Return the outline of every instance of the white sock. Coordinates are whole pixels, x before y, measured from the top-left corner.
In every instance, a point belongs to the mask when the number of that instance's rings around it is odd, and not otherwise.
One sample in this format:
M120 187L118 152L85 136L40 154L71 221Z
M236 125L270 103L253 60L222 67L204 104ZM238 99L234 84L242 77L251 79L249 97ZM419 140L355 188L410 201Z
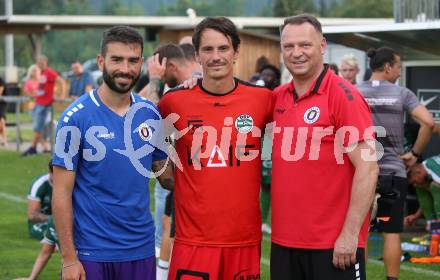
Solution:
M156 279L159 280L167 280L168 276L169 261L164 261L160 259L159 258L158 263L156 269Z
M170 262L166 261L160 259L159 258L158 263L157 265L161 268L168 269L169 267L169 263Z

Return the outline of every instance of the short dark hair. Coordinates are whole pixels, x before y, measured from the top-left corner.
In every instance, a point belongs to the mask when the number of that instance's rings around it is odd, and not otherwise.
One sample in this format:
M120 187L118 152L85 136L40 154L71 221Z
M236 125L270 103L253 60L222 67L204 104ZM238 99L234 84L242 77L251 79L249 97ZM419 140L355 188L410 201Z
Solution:
M385 63L389 63L392 67L396 61L396 56L401 56L398 52L393 49L389 47L380 47L382 48L374 49L372 48L367 51L367 55L370 59L369 65L372 71L374 72L379 71L383 71L384 69Z
M143 38L141 34L135 29L129 26L122 25L118 25L110 28L104 31L101 42L101 55L105 56L107 49L107 44L114 42L118 42L126 44L136 44L140 45L141 49L141 53L143 53Z
M239 37L237 28L231 20L225 17L207 17L201 21L196 27L192 38L193 44L197 52L199 50L201 37L202 33L205 29L212 29L217 31L221 33L230 38L234 49L236 52L241 41Z
M157 47L154 53L155 54L159 54L159 61L162 63L163 58L171 59L175 59L182 60L185 58L184 54L182 50L178 45L169 43L170 44L164 44Z
M196 61L196 51L193 45L191 44L186 43L184 44L180 44L179 46L182 50L184 54L186 60L189 61Z
M283 24L280 28L280 33L282 32L287 25L300 25L306 23L308 23L312 25L315 29L317 31L322 34L322 28L321 24L318 19L314 16L310 14L299 14L301 15L292 16L285 19Z

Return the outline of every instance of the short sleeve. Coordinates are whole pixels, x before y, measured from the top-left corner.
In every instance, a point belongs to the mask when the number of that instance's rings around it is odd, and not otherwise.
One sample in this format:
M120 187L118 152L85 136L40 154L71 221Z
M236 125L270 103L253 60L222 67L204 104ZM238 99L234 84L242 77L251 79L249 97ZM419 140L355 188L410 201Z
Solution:
M39 185L38 186L37 181L34 181L30 187L27 197L27 199L35 201L41 201L41 195L42 197L41 190L41 184Z
M168 108L168 99L169 99L167 95L164 95L161 99L159 103L158 104L158 108L162 117L162 119L165 119L170 113L169 109Z
M331 112L331 116L335 125L336 133L340 132L344 134L343 146L347 147L353 144L367 140L374 140L374 136L370 133L365 133L367 129L373 126L371 111L367 103L357 89L352 86L346 86L344 83L344 86L336 89L335 93L330 93L331 98L329 105Z
M82 143L82 127L78 118L77 119L78 114L72 114L70 106L62 115L58 122L58 124L56 132L56 136L54 152L52 163L53 165L62 167L70 171L76 171L78 164Z
M418 99L414 93L410 90L406 88L402 88L403 92L402 91L403 97L403 106L406 112L411 113L416 107L420 105L420 103Z

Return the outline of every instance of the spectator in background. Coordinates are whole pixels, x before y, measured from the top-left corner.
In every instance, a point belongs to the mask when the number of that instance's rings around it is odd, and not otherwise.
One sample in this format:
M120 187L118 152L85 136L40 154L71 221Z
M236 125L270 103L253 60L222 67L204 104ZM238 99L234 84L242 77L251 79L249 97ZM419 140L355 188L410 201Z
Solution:
M438 155L429 158L421 163L417 163L408 171L408 181L416 188L417 197L420 207L416 213L405 217L404 222L406 225L410 225L423 214L428 222L429 221L436 220L440 215L440 156Z
M0 145L5 146L7 146L7 139L6 120L6 113L7 103L3 100L1 98L4 94L6 91L6 85L3 79L0 76Z
M353 54L345 54L341 59L340 72L342 77L349 82L354 85L356 84L356 75L359 73L358 62L356 58Z
M264 233L271 234L271 228L268 222L268 217L270 206L271 175L272 171L272 163L271 159L267 160L262 160L262 183L261 187L260 200L262 216L262 230ZM260 72L259 79L255 83L258 85L263 86L271 90L272 90L279 86L280 82L281 74L279 69L275 66L271 64L266 64L260 68ZM265 149L272 146L272 141L268 138L264 138L263 147L262 149Z
M377 200L378 207L376 218L378 230L384 235L384 247L383 256L387 279L394 280L398 278L400 270L400 259L401 255L400 234L403 230L404 216L404 208L408 185L406 169L414 165L420 157L429 141L434 128L434 124L431 113L421 104L414 93L408 89L395 84L401 73L401 62L400 55L394 50L388 47L368 50L367 54L370 59L369 65L372 70L372 75L369 81L360 82L357 86L371 108L374 125L385 129L386 135L378 135L378 141L383 145L384 153L378 162L380 168L377 191L382 196ZM416 141L409 152L405 152L404 145L404 115L410 116L421 126Z
M257 60L256 62L255 69L255 73L250 77L249 82L256 84L257 81L260 80L260 76L262 67L270 63L268 59L264 56L260 56Z
M83 94L92 90L93 86L93 80L91 75L88 71L84 71L82 64L77 60L76 61L72 63L71 67L73 74L73 75L70 81L69 97L73 99L74 100L76 99Z
M31 146L21 155L24 156L32 155L37 153L37 146L42 138L46 120L48 115L51 111L52 104L54 100L55 85L57 81L61 86L61 96L64 97L66 92L65 87L65 81L61 78L57 72L48 66L48 59L44 56L39 56L37 59L37 64L41 71L40 81L38 87L35 97L36 104L32 112L33 128L34 132Z
M41 70L36 64L29 66L28 70L27 75L23 89L25 95L35 98L38 96L39 87L41 78ZM42 143L44 152L50 152L49 138L51 134L51 128L52 130L51 122L52 118L51 117L51 112L49 112L46 117L44 121L44 127L40 141ZM34 108L35 104L32 103L30 108Z
M48 217L52 214L51 200L52 198L52 181L53 167L50 161L49 163L49 172L37 178L32 184L29 190L27 198L28 200L28 231L31 238L38 240L42 240L44 236L44 233L47 228Z
M193 45L188 43L184 43L179 45L183 52L185 60L188 65L189 69L191 69L191 73L192 77L202 77L202 72L201 65L197 62L195 49Z
M36 98L38 94L38 91L40 82L41 74L41 70L35 63L28 68L27 74L23 88L24 94L31 97Z
M260 71L260 79L257 83L271 90L275 89L276 87L280 85L281 72L280 71L277 67L271 64L267 64L263 66L262 67Z

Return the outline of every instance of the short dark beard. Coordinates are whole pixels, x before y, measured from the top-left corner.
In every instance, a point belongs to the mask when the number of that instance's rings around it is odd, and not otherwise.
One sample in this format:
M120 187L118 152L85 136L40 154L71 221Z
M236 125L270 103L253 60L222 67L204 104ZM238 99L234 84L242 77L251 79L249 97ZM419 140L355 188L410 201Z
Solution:
M106 69L105 65L104 64L103 71L103 80L105 83L111 90L120 94L125 94L131 90L134 86L138 80L140 76L140 72L136 77L131 76L131 75L123 73L119 73L113 76L110 75ZM120 88L114 80L116 77L122 77L128 77L132 79L132 81L128 88Z

